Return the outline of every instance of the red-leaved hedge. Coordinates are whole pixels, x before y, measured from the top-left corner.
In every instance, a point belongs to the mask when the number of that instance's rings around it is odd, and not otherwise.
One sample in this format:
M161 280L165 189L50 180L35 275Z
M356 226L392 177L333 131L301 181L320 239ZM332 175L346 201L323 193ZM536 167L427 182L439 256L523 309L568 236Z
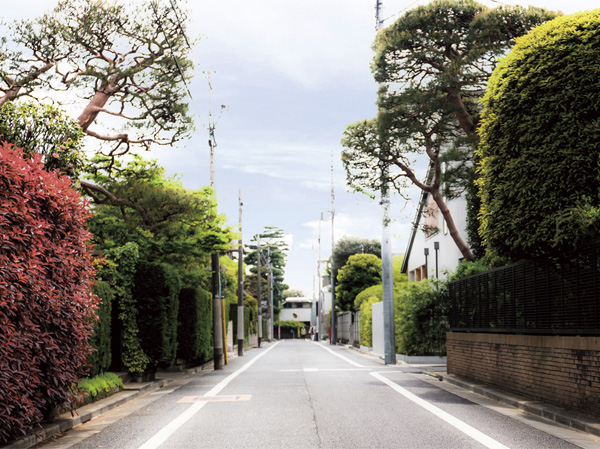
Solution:
M23 159L21 150L0 142L0 443L22 435L33 428L52 412L55 407L69 404L72 399L71 387L86 371L86 358L90 350L88 339L93 327L97 299L91 291L95 273L92 263L90 234L85 228L89 215L87 204L72 187L68 177L44 171L40 156L27 160Z

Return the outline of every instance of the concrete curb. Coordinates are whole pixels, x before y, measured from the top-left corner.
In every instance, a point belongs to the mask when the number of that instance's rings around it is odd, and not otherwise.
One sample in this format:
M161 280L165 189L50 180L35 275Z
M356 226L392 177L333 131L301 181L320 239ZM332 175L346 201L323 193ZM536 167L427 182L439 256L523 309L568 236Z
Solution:
M73 415L69 412L61 414L53 423L44 423L41 428L21 439L12 442L2 447L4 449L26 449L67 431L124 404L161 388L170 383L170 379L163 379L152 382L140 383L131 383L125 384L123 389L119 392L109 397L77 409Z
M492 387L452 375L444 373L438 373L424 372L424 374L430 375L448 383L473 392L485 397L526 412L536 416L542 417L573 429L600 436L600 420L594 418L577 412L564 409L520 396Z
M45 423L31 434L0 447L4 449L27 449L46 441L57 435L62 434L111 410L155 391L171 383L176 378L183 377L209 370L213 368L213 360L196 367L187 369L183 371L163 372L157 373L159 378L151 382L139 382L125 383L122 390L106 398L77 409L74 415L69 412L61 414L53 423ZM234 356L230 353L229 358L237 357L237 352Z

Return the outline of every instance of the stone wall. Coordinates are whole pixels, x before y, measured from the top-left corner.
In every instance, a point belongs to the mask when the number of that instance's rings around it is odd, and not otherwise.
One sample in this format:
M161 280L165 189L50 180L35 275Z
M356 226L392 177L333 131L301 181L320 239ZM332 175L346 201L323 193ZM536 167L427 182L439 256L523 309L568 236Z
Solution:
M447 357L448 373L474 380L551 404L600 417L600 337L576 337L515 335L472 333L451 333L447 333Z

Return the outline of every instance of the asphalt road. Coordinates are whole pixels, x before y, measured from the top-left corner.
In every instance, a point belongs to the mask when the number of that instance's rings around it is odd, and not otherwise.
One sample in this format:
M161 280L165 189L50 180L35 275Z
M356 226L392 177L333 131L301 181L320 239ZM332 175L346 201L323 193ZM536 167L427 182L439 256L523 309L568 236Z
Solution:
M284 340L247 353L230 361L224 370L191 377L183 386L173 385L81 426L64 437L42 446L47 449L83 448L172 449L201 448L427 448L445 449L484 448L552 448L600 447L600 441L596 438L502 410L502 406L495 406L439 388L436 383L410 369L384 366L380 360L338 347L301 340Z

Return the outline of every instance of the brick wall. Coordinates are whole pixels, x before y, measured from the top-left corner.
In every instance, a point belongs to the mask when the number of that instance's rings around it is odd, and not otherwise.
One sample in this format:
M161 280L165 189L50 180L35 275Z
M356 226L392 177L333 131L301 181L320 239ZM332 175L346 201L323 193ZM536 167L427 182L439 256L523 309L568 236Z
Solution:
M447 333L447 353L448 373L472 379L541 401L600 417L600 337L573 337L462 333Z

